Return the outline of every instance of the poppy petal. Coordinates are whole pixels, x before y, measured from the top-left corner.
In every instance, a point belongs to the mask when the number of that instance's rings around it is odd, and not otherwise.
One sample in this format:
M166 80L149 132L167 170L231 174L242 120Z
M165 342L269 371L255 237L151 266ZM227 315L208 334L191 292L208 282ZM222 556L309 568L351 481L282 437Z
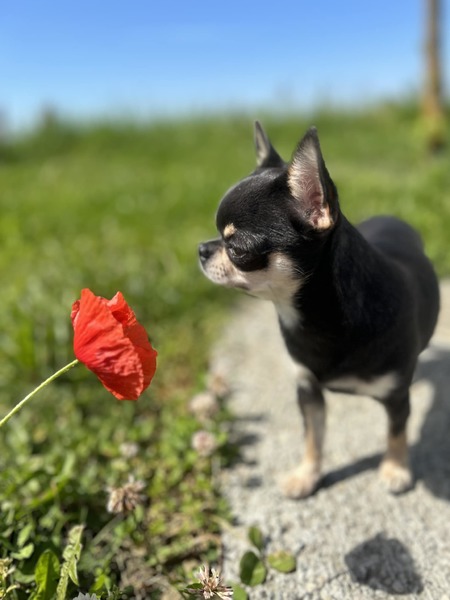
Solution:
M106 389L119 399L136 400L149 385L156 370L156 351L152 348L144 328L138 323L132 310L126 303L120 292L110 301L95 295L88 289L83 289L81 295L81 299L73 304L71 317L74 329L74 348L75 356L96 374ZM132 330L131 337L126 329ZM127 323L133 323L130 328Z

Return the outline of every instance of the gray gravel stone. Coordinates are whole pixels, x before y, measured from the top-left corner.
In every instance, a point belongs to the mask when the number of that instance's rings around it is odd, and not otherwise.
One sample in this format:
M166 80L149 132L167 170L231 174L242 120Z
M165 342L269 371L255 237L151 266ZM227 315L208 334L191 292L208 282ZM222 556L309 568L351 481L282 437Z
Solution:
M279 487L280 476L300 462L303 440L302 425L295 398L294 373L281 339L273 306L255 299L246 299L231 320L214 352L211 369L214 376L226 378L231 390L229 404L236 417L232 435L241 448L241 459L222 475L223 492L231 507L235 522L223 535L225 557L223 574L228 582L238 582L239 561L244 551L250 549L247 532L249 526L258 524L266 537L267 551L286 550L296 555L297 570L288 576L270 569L266 582L249 590L251 599L377 599L400 595L405 599L450 600L450 283L442 283L443 306L439 325L431 346L422 354L411 396L412 410L409 426L412 466L416 482L413 491L398 497L388 494L378 479L376 470L385 447L386 419L383 408L371 399L332 393L327 395L327 429L323 482L316 494L306 500L294 501L283 497Z

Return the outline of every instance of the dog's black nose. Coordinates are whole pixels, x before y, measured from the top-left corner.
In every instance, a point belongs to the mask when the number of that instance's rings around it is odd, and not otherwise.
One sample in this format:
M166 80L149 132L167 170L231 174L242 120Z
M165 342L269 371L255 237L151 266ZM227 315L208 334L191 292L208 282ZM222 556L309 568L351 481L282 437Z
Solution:
M206 243L201 243L198 248L199 256L199 257L202 262L206 262L210 257L212 253L211 250L210 244Z
M203 264L207 262L214 254L217 251L222 247L222 240L219 238L200 243L198 249L200 261Z

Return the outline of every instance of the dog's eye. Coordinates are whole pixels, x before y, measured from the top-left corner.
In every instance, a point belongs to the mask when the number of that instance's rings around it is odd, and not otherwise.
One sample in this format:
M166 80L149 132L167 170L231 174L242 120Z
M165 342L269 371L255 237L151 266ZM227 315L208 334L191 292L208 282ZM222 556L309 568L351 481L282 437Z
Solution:
M249 271L264 267L264 256L259 254L252 250L242 249L231 246L228 249L228 254L230 259L237 268L245 271Z
M249 253L244 250L238 249L232 246L228 247L228 251L229 255L232 260L244 260L248 254Z
M243 247L233 243L229 243L226 248L229 258L238 269L245 271L249 271L266 268L267 264L267 260L268 253L260 246Z

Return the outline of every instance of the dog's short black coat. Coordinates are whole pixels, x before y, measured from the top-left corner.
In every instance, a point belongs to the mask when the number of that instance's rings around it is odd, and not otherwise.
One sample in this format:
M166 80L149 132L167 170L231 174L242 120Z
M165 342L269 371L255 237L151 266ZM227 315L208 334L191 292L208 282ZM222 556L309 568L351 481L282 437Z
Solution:
M319 483L325 415L323 388L371 395L386 406L389 424L387 452L381 466L381 476L392 492L401 492L410 487L412 481L407 459L406 424L409 413L409 389L419 353L426 347L434 330L439 309L439 287L432 265L425 255L419 234L407 224L393 217L383 216L371 218L355 228L341 212L336 188L324 163L316 130L312 127L300 142L290 163L286 164L274 149L260 125L256 123L255 138L258 161L257 169L228 191L220 204L216 222L222 238L200 244L199 253L202 270L214 282L227 286L241 288L253 294L273 301L278 312L281 331L290 355L298 366L298 400L305 424L305 453L301 466L285 480L285 492L292 497L303 497L313 492Z

